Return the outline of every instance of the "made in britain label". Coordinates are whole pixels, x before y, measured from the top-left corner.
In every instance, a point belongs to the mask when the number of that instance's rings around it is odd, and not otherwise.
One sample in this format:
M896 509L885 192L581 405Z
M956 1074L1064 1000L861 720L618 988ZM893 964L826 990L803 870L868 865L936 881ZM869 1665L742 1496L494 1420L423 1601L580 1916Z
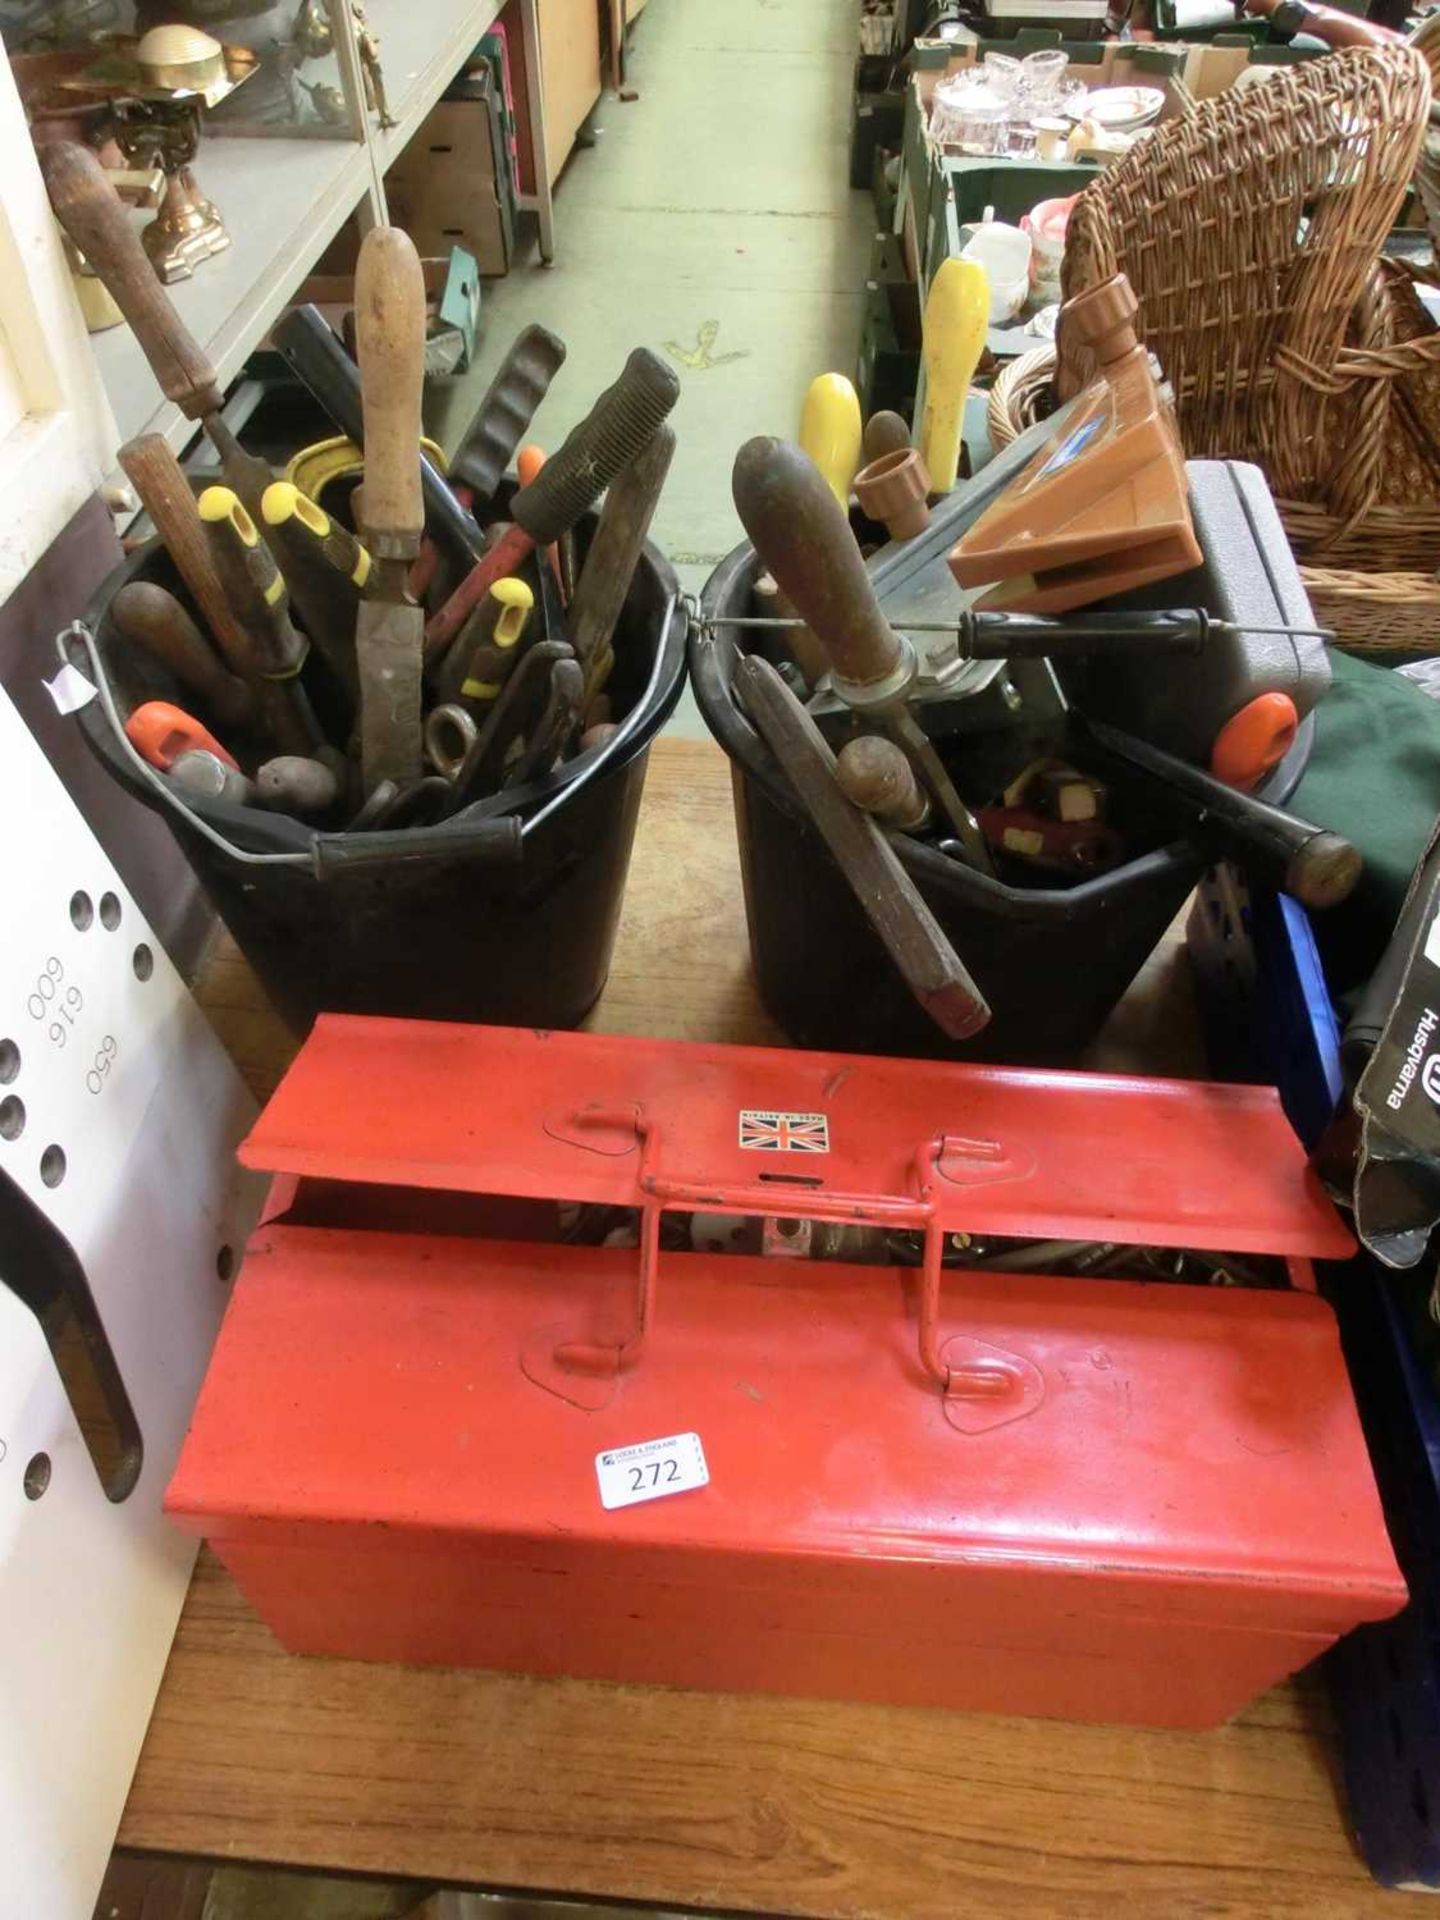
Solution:
M770 1152L829 1153L828 1117L822 1113L789 1112L774 1110L742 1109L739 1113L739 1147L744 1150Z

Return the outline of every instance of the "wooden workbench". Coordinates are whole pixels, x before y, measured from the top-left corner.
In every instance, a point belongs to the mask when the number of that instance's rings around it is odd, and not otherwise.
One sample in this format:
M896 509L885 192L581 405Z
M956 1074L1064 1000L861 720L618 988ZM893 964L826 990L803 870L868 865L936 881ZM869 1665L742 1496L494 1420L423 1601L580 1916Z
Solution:
M578 1892L678 1905L834 1915L1092 1914L1114 1910L1181 1916L1434 1914L1418 1897L1380 1894L1355 1856L1347 1834L1323 1692L1311 1676L1268 1693L1225 1729L1200 1735L347 1663L286 1655L208 1553L200 1559L119 1836L123 1846L492 1886ZM614 969L593 1024L611 1031L773 1043L781 1038L758 1006L749 972L726 764L709 743L660 740L654 751ZM209 970L202 997L256 1092L269 1092L294 1047L242 963L227 947ZM1171 945L1109 1039L1118 1053L1182 1044L1169 986L1184 964Z

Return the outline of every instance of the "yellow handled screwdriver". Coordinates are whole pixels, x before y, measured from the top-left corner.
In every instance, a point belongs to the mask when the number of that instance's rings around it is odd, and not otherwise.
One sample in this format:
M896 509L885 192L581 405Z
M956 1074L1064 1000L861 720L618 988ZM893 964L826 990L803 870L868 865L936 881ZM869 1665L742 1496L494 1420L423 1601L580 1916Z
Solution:
M358 696L358 672L354 644L356 610L371 572L372 560L367 548L292 483L278 480L267 488L261 501L266 540L279 562L281 572L307 633L353 703Z
M858 396L852 383L842 374L828 373L817 376L808 387L802 408L798 440L801 447L822 474L841 507L848 510L851 484L862 463L863 424Z
M922 361L927 380L919 445L934 494L951 492L957 479L963 431L964 409L972 379L986 344L989 310L989 287L985 270L978 261L952 257L943 261L932 281L924 309L922 328Z
M520 646L534 603L534 594L526 582L514 576L505 576L493 583L442 660L435 681L440 701L460 704L478 718L497 697L521 651Z

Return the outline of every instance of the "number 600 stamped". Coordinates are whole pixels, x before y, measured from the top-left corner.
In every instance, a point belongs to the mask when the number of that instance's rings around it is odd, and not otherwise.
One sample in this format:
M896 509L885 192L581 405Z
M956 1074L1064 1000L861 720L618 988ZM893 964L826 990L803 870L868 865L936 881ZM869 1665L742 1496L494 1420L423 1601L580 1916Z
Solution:
M602 1505L607 1511L702 1487L709 1483L708 1467L698 1433L688 1432L604 1451L595 1456L595 1467Z

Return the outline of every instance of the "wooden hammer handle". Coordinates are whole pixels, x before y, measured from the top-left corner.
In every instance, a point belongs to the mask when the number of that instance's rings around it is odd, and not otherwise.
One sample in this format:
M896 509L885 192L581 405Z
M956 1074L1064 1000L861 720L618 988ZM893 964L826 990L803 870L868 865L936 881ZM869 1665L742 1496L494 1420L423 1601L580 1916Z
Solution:
M766 568L822 647L838 677L860 687L885 680L900 663L902 651L898 637L885 620L845 514L817 467L798 446L762 435L747 442L736 457L732 478L733 501L748 535Z
M364 519L370 544L378 559L413 558L418 551L425 521L419 462L426 316L423 274L415 245L402 229L382 226L371 229L362 241L355 278L355 309L364 423Z
M146 256L126 210L92 151L74 142L42 143L38 157L52 207L62 226L117 303L136 336L165 395L193 420L218 411L221 399L216 373L180 318Z

